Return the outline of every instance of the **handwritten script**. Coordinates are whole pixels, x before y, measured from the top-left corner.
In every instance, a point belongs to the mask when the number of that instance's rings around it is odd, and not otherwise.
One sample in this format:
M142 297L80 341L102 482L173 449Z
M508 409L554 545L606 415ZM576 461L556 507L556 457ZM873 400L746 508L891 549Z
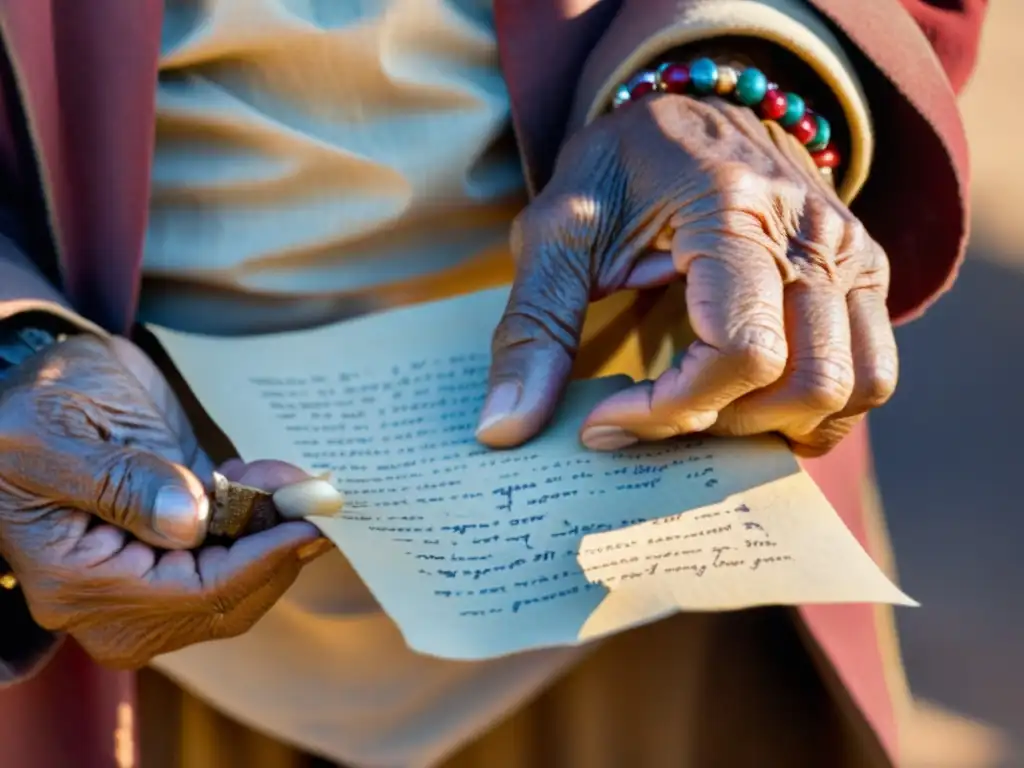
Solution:
M153 329L195 392L246 459L276 457L316 471L330 470L347 497L345 515L311 519L338 545L415 650L450 658L486 658L532 648L569 644L621 630L680 609L724 609L771 603L822 602L911 602L878 571L783 444L771 438L735 440L691 439L598 455L580 448L578 425L597 401L629 382L610 379L574 383L557 418L540 438L517 450L494 452L480 446L473 435L486 387L489 332L505 301L503 291L488 292L303 332L242 339L218 339Z

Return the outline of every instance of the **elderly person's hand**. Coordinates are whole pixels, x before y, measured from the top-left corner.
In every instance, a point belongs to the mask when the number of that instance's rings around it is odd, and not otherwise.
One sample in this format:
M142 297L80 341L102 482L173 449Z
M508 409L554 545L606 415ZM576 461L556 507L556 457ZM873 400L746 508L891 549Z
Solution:
M886 256L813 165L806 149L776 124L764 124L752 110L717 99L701 100L663 93L601 117L571 139L562 152L551 182L518 219L513 238L517 275L508 305L494 336L491 387L477 435L491 446L512 446L532 437L550 417L570 374L588 303L622 289L654 287L682 277L686 280L686 311L697 338L675 368L609 397L588 416L580 438L591 449L615 450L633 443L704 431L723 436L781 432L802 455L817 455L836 445L859 417L891 396L897 377L897 351L886 307L889 273Z
M293 582L305 558L323 542L312 524L290 521L242 538L229 547L201 546L206 534L210 506L204 483L212 478L214 466L198 446L181 408L161 375L140 350L124 340L103 341L83 335L54 345L19 365L0 386L0 553L15 571L34 619L44 628L72 635L95 659L114 666L138 667L158 655L201 641L236 636L249 628ZM243 465L237 459L222 468L229 479L269 491L307 478L300 470L277 461Z

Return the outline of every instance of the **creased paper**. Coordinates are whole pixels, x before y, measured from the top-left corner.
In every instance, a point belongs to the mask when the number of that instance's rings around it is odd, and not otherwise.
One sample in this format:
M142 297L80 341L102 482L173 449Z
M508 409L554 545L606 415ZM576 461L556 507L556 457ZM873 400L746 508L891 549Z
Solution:
M359 319L306 332L224 339L153 329L198 397L247 460L276 457L315 472L329 470L348 501L343 516L312 519L338 546L416 651L448 658L481 659L535 648L572 644L623 630L679 610L726 610L766 604L869 602L914 604L877 569L782 442L771 437L725 440L694 438L599 455L579 445L578 427L594 403L629 382L620 378L575 383L554 423L537 439L515 451L489 451L475 442L474 429L485 391L490 333L505 303L507 291L496 290Z

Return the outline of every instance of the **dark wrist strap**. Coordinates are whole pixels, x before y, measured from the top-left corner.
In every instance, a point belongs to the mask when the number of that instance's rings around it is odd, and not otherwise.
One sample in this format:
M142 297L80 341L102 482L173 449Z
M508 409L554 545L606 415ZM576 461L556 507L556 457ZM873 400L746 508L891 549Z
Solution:
M30 316L17 316L0 324L0 380L11 370L32 356L55 343L61 339L63 327L51 322L47 322L47 318L38 318Z

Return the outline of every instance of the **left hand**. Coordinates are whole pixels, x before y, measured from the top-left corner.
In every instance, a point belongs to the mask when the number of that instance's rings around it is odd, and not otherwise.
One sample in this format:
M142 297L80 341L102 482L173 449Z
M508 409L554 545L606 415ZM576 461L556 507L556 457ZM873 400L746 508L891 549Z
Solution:
M652 288L683 277L686 281L686 310L696 338L680 362L653 381L640 382L600 403L585 420L580 439L592 449L614 450L639 442L704 431L721 436L779 432L803 455L819 455L836 445L864 413L888 400L897 381L897 350L886 306L889 283L888 258L813 166L804 147L775 125L764 125L753 111L720 101L661 94L600 118L567 142L550 183L517 220L512 236L518 271L507 308L494 336L490 390L477 437L494 447L517 445L535 435L551 417L569 377L588 304L619 290Z
M82 335L51 345L17 366L0 385L0 556L11 566L34 620L44 629L71 635L96 661L123 668L139 668L156 656L196 643L241 635L269 610L296 579L302 567L329 545L311 523L294 519L243 536L226 547L205 543L214 466L200 446L183 409L160 371L140 349L123 338L104 340ZM301 515L297 489L312 501L307 473L281 461L259 461L248 464L235 460L219 468L229 480L270 493L283 518Z

